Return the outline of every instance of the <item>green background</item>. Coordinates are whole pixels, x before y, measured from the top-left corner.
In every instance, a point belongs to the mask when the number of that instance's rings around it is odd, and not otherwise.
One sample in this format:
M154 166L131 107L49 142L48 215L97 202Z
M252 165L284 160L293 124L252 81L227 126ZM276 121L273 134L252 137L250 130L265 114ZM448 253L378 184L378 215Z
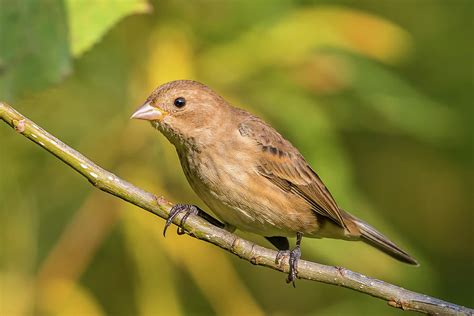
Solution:
M473 2L468 0L439 1L431 0L241 1L49 0L0 0L0 98L100 165L135 184L177 202L195 203L205 208L187 185L172 146L146 123L127 120L155 86L174 79L195 79L208 84L236 106L242 107L267 120L298 148L326 183L341 207L368 221L416 257L421 264L419 268L404 265L362 244L331 240L303 240L303 258L327 264L341 266L417 291L459 304L473 307L473 250L472 147L473 53ZM66 166L4 125L0 127L0 315L9 315L343 315L394 315L403 313L374 298L347 289L300 280L295 289L285 284L283 274L253 266L213 246L170 232L165 240L161 235L164 221L95 189ZM269 246L261 237L238 233L261 244Z

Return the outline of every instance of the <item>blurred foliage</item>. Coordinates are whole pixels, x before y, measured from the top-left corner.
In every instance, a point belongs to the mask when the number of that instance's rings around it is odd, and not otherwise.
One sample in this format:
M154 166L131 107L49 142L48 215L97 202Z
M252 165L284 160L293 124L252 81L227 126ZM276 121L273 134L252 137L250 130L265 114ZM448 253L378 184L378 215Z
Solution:
M69 42L71 46L71 52L73 56L78 56L88 49L94 44L118 21L124 17L131 14L145 13L151 10L146 0L103 0L99 1L83 0L65 0L66 4L69 30Z
M129 181L176 201L202 204L187 185L172 146L146 124L128 121L129 116L155 86L170 80L186 78L205 82L235 104L267 119L298 147L323 178L342 207L367 220L419 259L421 268L413 268L397 262L362 244L331 240L303 240L303 257L322 263L343 266L414 290L472 307L473 263L472 137L473 59L473 2L468 0L440 1L313 0L241 1L50 0L0 1L0 96L74 148ZM299 281L295 290L284 283L285 275L251 265L208 244L170 233L165 240L161 235L163 221L94 189L66 167L4 126L0 128L0 315L265 315L345 315L393 315L402 313L366 295L328 285ZM268 246L261 237L241 233L246 237Z
M68 29L64 6L61 0L44 1L42 2L31 0L24 2L20 1L0 0L0 94L3 98L14 99L21 94L26 94L46 87L64 77L71 71L71 59L69 53Z

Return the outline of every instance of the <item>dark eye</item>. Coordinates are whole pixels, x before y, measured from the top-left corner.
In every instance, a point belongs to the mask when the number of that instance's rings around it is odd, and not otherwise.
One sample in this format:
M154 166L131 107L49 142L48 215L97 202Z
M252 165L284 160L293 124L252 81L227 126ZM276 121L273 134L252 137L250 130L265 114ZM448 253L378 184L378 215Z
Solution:
M182 97L179 97L174 100L174 105L179 108L184 107L186 104L186 99Z

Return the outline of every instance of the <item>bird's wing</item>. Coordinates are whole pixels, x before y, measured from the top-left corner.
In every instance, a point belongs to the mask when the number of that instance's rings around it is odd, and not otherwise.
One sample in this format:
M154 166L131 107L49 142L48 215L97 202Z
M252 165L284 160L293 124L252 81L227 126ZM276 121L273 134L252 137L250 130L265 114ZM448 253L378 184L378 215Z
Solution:
M242 136L252 138L259 147L261 151L256 167L258 172L285 191L291 192L303 198L311 207L317 213L331 219L342 227L346 229L348 228L344 218L339 209L334 199L319 177L312 169L299 152L293 145L281 136L278 132L261 120L255 117L252 117L239 124L239 131Z

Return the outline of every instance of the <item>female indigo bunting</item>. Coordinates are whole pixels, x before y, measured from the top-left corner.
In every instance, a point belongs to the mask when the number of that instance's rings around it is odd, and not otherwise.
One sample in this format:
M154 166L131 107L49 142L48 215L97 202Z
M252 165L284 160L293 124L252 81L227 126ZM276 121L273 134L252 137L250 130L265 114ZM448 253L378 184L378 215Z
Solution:
M285 253L289 255L290 272L287 281L293 283L297 275L297 263L300 256L300 245L302 236L316 238L328 237L353 241L361 240L399 260L411 264L418 265L416 260L368 224L339 208L331 194L319 177L296 148L267 123L245 111L234 107L207 86L191 80L180 80L167 83L155 89L144 104L133 114L131 118L147 120L167 138L176 148L182 168L191 187L221 221L226 229L232 231L238 229L264 236L280 251L277 260ZM204 215L214 223L211 217L191 205L177 205L172 209L166 228L178 213L185 211L188 215L192 213ZM290 251L287 237L297 236L296 247Z

